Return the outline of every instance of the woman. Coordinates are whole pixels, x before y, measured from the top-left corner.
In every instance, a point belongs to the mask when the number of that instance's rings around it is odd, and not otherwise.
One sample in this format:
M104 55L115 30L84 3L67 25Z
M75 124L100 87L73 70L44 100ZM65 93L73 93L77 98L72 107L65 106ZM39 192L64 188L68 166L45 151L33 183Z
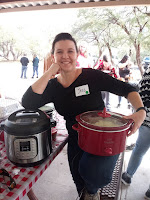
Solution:
M128 83L129 81L131 72L130 71L130 67L131 63L129 63L129 58L126 54L121 60L118 65L119 69L119 74L120 78L119 78L120 80ZM122 97L120 96L119 95L118 100L119 101L117 107L119 108L121 105L121 101ZM128 108L130 108L130 105L128 101Z
M103 57L103 61L102 59L101 61L96 67L96 69L100 70L106 73L115 78L118 78L117 74L115 69L108 60L107 56L105 54ZM107 111L110 111L111 107L110 102L110 93L106 91L103 91L102 94L103 101L105 98L105 103Z
M112 173L119 155L111 156L97 156L89 154L81 150L78 145L78 133L72 129L72 125L76 123L75 116L89 110L104 110L104 103L101 95L101 91L106 91L114 93L118 95L126 96L132 104L135 109L144 106L139 95L135 90L135 88L108 75L98 70L92 69L76 68L76 64L78 53L76 42L69 33L60 33L55 38L52 45L52 49L53 63L46 73L27 90L22 99L22 105L26 108L32 109L41 107L47 103L52 102L54 103L55 108L60 115L64 116L66 122L66 126L69 134L68 145L68 160L72 176L77 188L77 190L80 196L80 200L99 200L100 196L98 193L98 189L105 186L111 181ZM132 130L130 134L134 133L139 128L145 117L145 111L141 109L141 110L125 118L132 118L135 122ZM58 71L60 71L56 78L54 78ZM76 92L77 89L81 89L79 93Z
M77 67L86 68L91 68L92 66L91 59L88 53L88 46L86 42L85 41L81 41L83 42L80 42L79 49L79 53L77 61L77 65L76 65Z
M144 156L149 149L150 147L150 89L150 68L148 68L145 72L139 84L139 93L141 97L145 107L146 111L146 117L144 121L139 129L139 134L137 139L136 144L133 150L130 158L129 161L126 172L125 171L122 175L122 182L126 185L130 185L133 177L140 165L144 157ZM150 187L147 192L145 194L146 199L150 199Z

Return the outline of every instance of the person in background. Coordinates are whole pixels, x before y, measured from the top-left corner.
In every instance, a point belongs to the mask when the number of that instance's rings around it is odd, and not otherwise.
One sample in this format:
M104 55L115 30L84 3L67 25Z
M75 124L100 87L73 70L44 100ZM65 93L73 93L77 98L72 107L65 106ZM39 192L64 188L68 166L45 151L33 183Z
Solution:
M91 57L89 56L88 49L88 45L85 41L81 41L83 42L80 42L79 49L79 53L76 66L78 67L85 68L92 68L92 66Z
M52 64L52 57L51 52L49 52L44 59L44 68L43 72L45 73L50 67Z
M139 129L139 134L137 139L136 144L132 152L127 168L126 173L125 171L122 175L122 182L126 185L130 185L131 183L132 178L135 173L140 165L144 156L150 147L150 68L148 68L144 74L139 84L139 93L143 101L146 112L146 117L144 121ZM150 187L147 192L145 194L146 199L148 199L150 200Z
M70 170L78 192L80 200L100 200L99 188L101 188L111 182L112 174L118 158L119 154L111 156L96 156L83 151L78 144L78 132L72 129L72 126L77 123L76 116L84 112L95 110L104 110L104 103L101 95L101 91L108 91L117 95L126 96L136 110L144 106L139 94L134 87L116 79L107 74L95 69L87 68L80 68L76 67L76 64L78 56L78 48L75 39L68 33L59 33L55 38L52 44L52 52L53 62L50 68L45 72L43 76L39 79L31 86L26 91L22 98L22 106L29 109L36 109L48 103L54 103L55 108L58 113L63 116L66 121L66 126L69 135L68 140L67 153ZM135 133L145 118L145 110L140 109L138 112L136 112L129 116L123 116L127 119L133 119L134 124L129 135Z
M105 73L106 73L115 78L118 78L117 74L115 69L108 60L108 57L105 55L104 54L102 61L100 58L98 63L95 67L95 69L97 69L103 71ZM106 91L103 91L102 94L103 101L105 98L105 103L107 111L110 111L111 107L110 102L110 93Z
M28 57L27 59L26 54L24 54L24 56L20 59L21 65L22 63L21 77L22 79L24 75L25 80L27 78L26 74L27 70L27 66L29 62Z
M119 80L123 81L127 83L129 83L131 71L130 73L130 66L131 64L129 60L129 56L125 55L119 63L118 65L119 69ZM117 109L118 108L121 106L121 102L122 98L120 95L118 98L119 103L118 101ZM128 108L130 108L130 104L128 101Z
M50 53L48 53L44 59L44 73L50 68L52 64L54 59L53 58L52 54ZM58 70L57 74L58 76L59 72Z
M99 58L97 62L93 68L95 69L99 69L98 70L102 67L100 66L103 65L103 59L101 58Z
M33 75L32 77L33 79L36 71L37 77L38 79L38 73L39 61L38 57L35 55L34 55L33 59L32 63L33 61Z

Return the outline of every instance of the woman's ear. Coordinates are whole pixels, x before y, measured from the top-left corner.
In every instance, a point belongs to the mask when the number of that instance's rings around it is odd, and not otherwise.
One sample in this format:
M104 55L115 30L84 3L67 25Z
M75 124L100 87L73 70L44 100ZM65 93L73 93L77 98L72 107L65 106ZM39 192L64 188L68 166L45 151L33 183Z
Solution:
M55 63L54 55L52 53L51 55L51 59L52 63Z

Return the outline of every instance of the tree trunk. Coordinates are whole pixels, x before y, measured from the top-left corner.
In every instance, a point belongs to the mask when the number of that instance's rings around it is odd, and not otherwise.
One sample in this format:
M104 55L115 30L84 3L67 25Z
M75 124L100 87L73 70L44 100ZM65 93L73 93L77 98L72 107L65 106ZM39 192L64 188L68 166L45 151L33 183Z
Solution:
M135 41L134 45L136 53L136 61L142 77L143 74L143 69L141 63L140 49L140 44L136 44L136 43Z
M109 50L110 60L111 62L114 67L114 63L112 57L112 53L111 48L109 44L107 44L108 52Z
M17 60L15 53L14 53L12 45L10 45L10 51L13 57L14 62L16 60Z

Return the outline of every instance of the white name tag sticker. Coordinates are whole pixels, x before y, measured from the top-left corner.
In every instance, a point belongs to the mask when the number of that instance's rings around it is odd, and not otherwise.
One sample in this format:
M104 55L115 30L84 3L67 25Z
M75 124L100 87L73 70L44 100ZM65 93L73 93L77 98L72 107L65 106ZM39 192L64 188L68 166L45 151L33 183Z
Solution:
M75 88L75 93L76 97L90 94L89 90L89 86L86 84L87 85L83 85Z

